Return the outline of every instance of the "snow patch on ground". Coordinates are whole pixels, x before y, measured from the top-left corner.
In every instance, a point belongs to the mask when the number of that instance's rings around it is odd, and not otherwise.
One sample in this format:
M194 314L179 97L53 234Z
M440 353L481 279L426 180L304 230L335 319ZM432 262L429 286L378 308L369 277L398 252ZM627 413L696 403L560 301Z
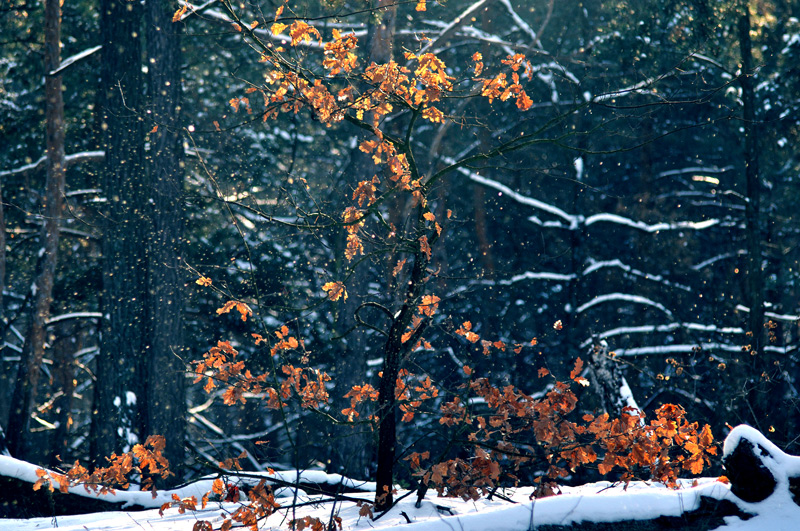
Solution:
M291 483L298 481L342 486L346 489L369 489L373 492L348 493L349 501L333 501L331 496L306 494L301 490L282 488L275 494L282 507L259 526L260 530L288 529L289 520L311 516L327 524L332 515L342 518L342 530L394 529L420 531L523 531L536 529L540 525L574 525L579 529L582 522L612 522L653 519L662 516L679 516L700 506L702 497L730 501L752 518L727 517L719 530L747 530L792 531L798 529L800 509L793 501L788 486L788 477L800 474L800 458L785 454L758 431L746 426L739 426L731 432L724 445L723 455L729 455L741 440L746 440L764 451L763 461L778 483L772 495L760 503L747 503L733 495L728 485L713 478L682 481L679 489L669 489L660 484L633 482L626 488L618 484L600 482L574 487L563 487L561 495L535 500L530 499L532 488L506 489L503 494L515 503L497 498L472 501L438 497L431 490L417 509L415 495L406 491L398 492L399 503L375 521L359 515L361 508L353 499L362 499L370 503L374 496L374 483L358 481L320 471L280 471L264 477ZM190 531L198 520L207 520L216 528L240 506L236 503L211 502L206 509L181 514L175 509L167 509L162 517L157 510L109 512L51 518L14 519L0 520L0 530L26 531L57 528L63 531L137 530L168 531ZM155 500L148 492L124 491L98 496L107 500L132 505L157 507L171 499L174 493L180 498L194 496L199 500L211 487L213 477L175 490L160 492ZM36 466L10 457L0 456L0 475L13 477L33 483L37 480ZM85 496L97 496L80 487L73 487L69 491Z

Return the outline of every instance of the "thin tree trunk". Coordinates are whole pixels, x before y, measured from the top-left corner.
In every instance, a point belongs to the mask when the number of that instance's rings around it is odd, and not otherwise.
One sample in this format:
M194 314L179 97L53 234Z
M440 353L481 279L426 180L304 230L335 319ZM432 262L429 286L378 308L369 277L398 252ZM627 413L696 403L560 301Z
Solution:
M754 413L748 421L763 431L767 429L773 433L776 441L791 441L794 434L787 431L790 420L783 410L774 406L785 399L787 387L783 375L783 360L764 350L766 334L764 327L764 281L762 268L763 248L760 205L761 201L761 192L758 150L758 129L756 119L755 76L750 35L751 28L749 10L745 1L738 24L742 70L740 80L742 90L743 124L745 140L745 167L747 200L745 210L748 256L747 288L749 308L748 329L751 334L751 355L743 354L746 369L745 382L750 381L749 392L745 398L749 401L750 411L758 412L757 417Z
M5 245L6 247L5 226L4 211L2 193L2 181L0 181L0 334L4 334L5 328L5 310L3 302L3 292L5 288L5 280L6 258ZM2 341L4 337L0 336L0 341Z
M12 397L8 427L8 448L13 455L24 457L28 426L35 399L46 339L46 324L50 314L59 240L59 227L62 214L65 189L64 162L64 114L61 77L48 75L60 65L60 0L47 0L45 4L45 52L46 148L47 167L46 188L43 207L44 221L41 240L43 244L37 277L34 284L34 291L29 325L17 374L17 383Z
M481 276L490 279L494 279L495 275L495 267L491 243L488 236L488 223L486 217L485 191L483 185L477 184L473 186L473 200L475 231L476 236L480 253L480 260L483 271Z
M141 117L143 89L141 69L141 3L122 0L101 0L100 5L103 43L101 75L103 147L106 153L103 189L107 198L102 249L103 253L103 307L105 315L100 352L97 358L95 393L91 434L91 455L99 457L121 450L143 436L143 420L138 408L144 403L144 361L148 353L146 349L147 249L142 247L150 232L147 214L148 185L143 156L144 137Z
M6 264L5 243L5 227L4 212L2 194L2 180L0 180L0 343L4 343L6 330L5 311L3 303L3 292L5 288L5 268ZM9 392L13 384L12 378L5 368L0 355L0 389L4 389L0 394L0 452L6 451L7 447L3 427L7 426L7 414L10 397Z
M355 386L364 383L367 358L375 351L369 348L367 330L356 323L355 312L365 299L369 280L369 261L364 261L359 265L348 286L348 299L344 302L340 316L340 328L344 331L352 329L346 336L346 353L338 360L335 370L335 387L333 395L334 410L338 412L349 406L350 400L343 397ZM343 425L335 430L335 437L337 441L331 451L331 468L346 475L363 477L367 472L372 451L371 438L365 425ZM384 63L392 60L397 4L389 0L379 0L377 8L381 19L370 27L369 57L368 62ZM372 178L376 170L370 155L365 154L356 148L353 158L353 184Z
M753 349L762 347L764 313L762 259L762 244L760 228L760 182L757 137L755 118L755 101L754 76L749 12L745 3L744 11L739 20L740 49L742 64L742 72L740 83L742 88L743 120L745 147L745 163L747 200L745 209L748 252L748 260L747 289L750 307L748 329L753 335Z
M378 408L379 430L376 481L376 508L380 511L388 510L393 505L393 469L396 453L396 441L397 403L395 393L401 358L406 349L413 345L414 339L405 342L401 339L410 324L416 308L416 303L421 294L425 284L425 277L428 261L423 251L419 250L415 255L413 268L409 280L403 305L398 315L394 320L384 347L384 366L379 388Z
M50 466L55 467L61 465L60 460L61 456L65 456L69 450L69 435L73 420L71 415L75 388L75 362L74 353L81 350L83 333L70 323L66 323L58 325L57 338L53 346L54 372L57 387L62 394L54 403L57 413L56 429L53 435L53 441L51 445Z
M153 118L158 126L157 130L150 134L151 148L150 170L152 182L152 212L153 230L149 239L149 293L148 313L150 349L147 369L146 435L160 434L168 438L165 454L173 470L180 466L185 456L184 448L186 405L183 320L182 315L183 303L180 267L184 222L182 151L179 124L181 97L181 63L180 34L182 24L172 23L172 4L164 0L148 0L145 19L148 63L148 94Z

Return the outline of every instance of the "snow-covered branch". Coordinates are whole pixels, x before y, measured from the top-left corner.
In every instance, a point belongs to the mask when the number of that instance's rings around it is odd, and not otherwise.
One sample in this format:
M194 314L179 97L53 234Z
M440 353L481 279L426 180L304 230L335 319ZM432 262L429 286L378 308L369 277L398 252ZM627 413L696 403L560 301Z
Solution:
M718 261L748 254L746 250L739 250L735 252L726 253L719 255L715 256L704 261L691 267L692 270L697 271L709 266Z
M600 333L597 337L603 339L624 335L639 334L666 333L681 329L697 332L701 332L723 334L744 334L744 330L739 327L719 327L715 325L706 325L698 323L676 322L658 325L648 325L624 327L620 327ZM581 344L582 347L588 347L591 343L592 339L588 339Z
M447 39L461 26L467 21L471 20L473 14L497 0L478 0L462 12L446 26L442 30L438 37L428 42L417 54L421 56L422 54L435 49L439 44Z
M446 297L452 297L464 292L470 288L476 286L510 286L519 282L530 280L537 280L563 282L567 282L575 279L576 275L550 272L541 272L527 271L520 274L515 275L507 279L492 280L488 279L477 280L473 280L466 284L458 287L448 293Z
M721 350L719 351L740 353L742 349L742 344L731 344L715 342L698 342L700 343L647 346L640 347L615 349L614 351L617 356L623 356L630 357L656 355L677 354L687 354L692 352L699 347L704 351ZM766 346L762 348L766 352L771 352L779 354L784 354L789 350L794 350L785 347L771 346Z
M576 310L577 315L597 305L613 301L622 301L649 306L658 309L664 313L671 319L674 315L663 305L657 302L642 296L620 293L611 293L598 296L594 298L590 301L580 306Z
M583 271L583 275L587 275L605 268L618 268L629 274L636 276L671 287L677 288L687 292L692 289L685 285L672 282L667 280L660 275L646 273L639 270L635 269L618 259L606 261L595 261Z
M234 21L227 15L215 9L210 9L206 8L217 0L212 0L200 6L181 0L179 5L188 7L189 10L181 16L181 21L195 12L200 13L204 16L214 21L229 24L234 24ZM269 28L255 28L251 32L261 38L285 44L290 43L290 38L285 35L275 35ZM322 49L324 45L313 39L309 41L302 40L295 44L295 48L309 48ZM366 30L352 32L358 37L366 36L367 32Z
M669 73L646 79L640 82L627 87L595 96L591 98L591 102L602 102L633 94L657 94L650 89L656 84L656 83L668 77L671 77L675 75L675 71L670 71Z
M696 166L677 169L660 172L656 177L658 179L670 177L687 174L716 174L723 173L734 170L734 166L729 165L721 168L716 166Z
M636 229L644 232L653 233L670 230L701 230L712 227L720 223L720 219L711 219L698 222L688 221L666 222L650 224L610 213L600 213L585 217L571 214L553 205L516 192L507 186L495 180L487 178L462 167L456 170L469 177L472 181L497 190L519 203L556 216L565 221L568 225L544 221L534 216L527 219L532 222L545 227L561 228L575 230L581 225L590 226L596 223L613 223Z
M49 72L49 76L54 76L59 74L69 67L75 63L88 57L92 55L102 49L102 44L94 47L87 49L66 59L60 64L58 68Z
M719 219L711 219L699 222L694 222L684 221L668 223L664 222L661 223L649 224L614 214L608 213L593 214L585 219L585 225L588 226L600 222L614 223L637 229L645 232L652 233L669 230L702 230L711 227L720 223Z
M46 156L42 156L41 158L34 162L10 170L0 171L0 178L16 176L24 176L44 169L46 160ZM102 160L105 155L105 151L86 151L67 155L64 160L65 168L69 168L70 166L84 162Z
M552 214L566 221L571 229L577 228L580 218L570 214L555 206L516 192L495 180L486 178L464 168L458 168L459 172L467 176L473 181L495 189L508 196L512 199L520 203Z
M47 320L47 324L50 325L56 323L74 319L99 319L103 317L103 314L99 312L73 312L52 317Z
M509 0L501 0L501 2L509 13L517 26L525 33L530 36L532 44L538 48L542 48L539 37L530 25L525 22L515 11Z
M576 275L570 274L565 274L549 272L539 272L527 271L520 274L512 276L510 279L492 280L483 280L479 283L486 285L496 285L509 286L522 281L531 280L569 281L574 279Z
M782 321L793 322L800 320L800 315L792 314L780 314L773 312L767 311L763 314L766 318L773 319L778 321ZM743 312L749 313L750 309L746 306L742 305L737 305L735 310ZM766 307L770 306L770 304L765 304Z

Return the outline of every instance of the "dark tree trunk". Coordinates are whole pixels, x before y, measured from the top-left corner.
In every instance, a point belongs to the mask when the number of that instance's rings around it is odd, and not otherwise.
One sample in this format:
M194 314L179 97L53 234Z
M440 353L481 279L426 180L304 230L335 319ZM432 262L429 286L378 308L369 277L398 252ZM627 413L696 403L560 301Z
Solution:
M70 323L58 324L57 336L53 349L55 383L62 395L54 403L57 413L56 429L53 434L53 441L51 445L50 466L54 467L61 466L60 457L66 455L69 450L69 435L72 424L72 410L75 386L75 361L74 354L81 350L83 333Z
M400 368L401 358L408 348L413 347L414 337L404 343L402 337L412 320L417 303L425 285L425 278L428 261L424 252L420 249L415 255L414 264L408 284L402 308L393 322L383 350L384 363L383 372L380 382L378 404L379 436L377 456L376 489L376 508L382 512L391 508L393 503L393 469L396 453L396 443L397 402L395 394L396 383Z
M146 213L149 187L144 166L142 108L143 87L141 69L141 3L122 0L101 0L100 5L103 48L101 74L103 147L106 151L103 190L107 199L103 243L103 306L106 317L103 328L100 353L97 358L96 379L91 440L91 455L97 457L120 451L136 437L143 442L143 420L138 410L145 402L143 367L148 354L146 350L147 252L143 245L151 231Z
M473 188L473 200L475 231L480 255L480 260L483 270L481 276L490 279L494 279L495 275L495 267L492 249L492 244L488 235L488 223L486 217L486 207L485 192L483 185L477 184Z
M5 319L5 310L3 300L3 292L5 288L5 267L6 263L5 244L5 224L2 194L2 180L0 180L0 343L4 343L7 326ZM4 389L0 394L0 452L6 450L6 446L5 437L3 429L7 424L7 414L10 397L8 392L13 384L12 376L5 369L5 365L2 361L2 356L0 356L0 389Z
M749 411L754 412L748 421L763 431L770 430L777 441L791 441L794 435L787 430L791 416L773 405L784 401L787 387L783 374L783 360L764 349L766 342L764 297L763 248L764 244L761 226L761 189L759 164L758 127L756 115L755 76L750 35L751 25L747 4L743 2L742 13L738 21L741 60L742 64L740 82L742 89L742 101L745 150L744 154L747 200L745 207L748 258L747 285L747 296L750 309L748 317L748 329L751 334L751 356L744 355L748 373L744 377L755 385L748 385L749 391L746 398L750 403Z
M348 284L348 298L342 306L338 325L343 332L350 331L346 336L346 351L336 364L333 399L334 411L338 412L349 406L350 400L344 397L354 386L363 384L365 380L366 363L369 355L375 353L369 346L367 330L356 322L355 313L366 298L370 272L370 262L366 260L356 266L356 270ZM363 477L367 473L372 450L371 438L366 425L342 425L335 430L336 442L331 450L331 469L355 477ZM377 5L381 19L370 27L369 56L368 62L385 63L392 59L392 54L397 6L392 1L380 0ZM372 179L377 169L370 156L355 148L352 165L353 185L361 181ZM368 122L372 120L371 115L366 118ZM371 138L363 136L362 140Z
M2 341L5 328L5 313L3 297L3 292L5 288L5 271L6 267L5 238L5 223L2 193L2 181L0 181L0 341Z
M60 65L60 0L47 0L45 4L45 49L46 153L47 175L43 209L44 221L41 239L42 247L34 287L29 325L17 374L17 384L12 396L8 427L8 449L13 455L24 458L28 426L35 399L46 339L46 325L50 314L59 240L59 229L63 208L64 188L64 114L61 77L48 75Z
M182 57L180 43L181 24L172 23L172 4L164 0L148 0L146 11L146 26L149 102L153 118L158 126L158 130L150 134L151 148L150 171L152 182L152 214L153 230L149 239L149 293L148 316L150 345L147 370L146 435L160 434L168 438L165 454L173 470L181 464L184 458L186 399L183 322L182 315L183 301L180 268L184 221L182 150L179 123L181 99L181 67Z
M750 307L748 329L753 335L753 349L762 347L764 310L762 259L762 243L760 227L760 182L755 107L755 87L749 14L745 3L744 11L739 20L739 34L742 69L740 80L742 89L743 121L745 148L745 165L747 201L745 207L748 254L747 290Z

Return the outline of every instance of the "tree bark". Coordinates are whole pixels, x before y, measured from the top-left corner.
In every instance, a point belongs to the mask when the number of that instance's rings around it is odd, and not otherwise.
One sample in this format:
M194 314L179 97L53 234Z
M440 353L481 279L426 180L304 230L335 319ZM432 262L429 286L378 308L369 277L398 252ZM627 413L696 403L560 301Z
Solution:
M340 316L340 327L343 331L351 330L346 337L346 352L338 361L335 369L334 410L338 412L349 406L350 400L343 397L355 386L364 383L367 358L373 351L369 348L367 330L356 323L355 314L360 305L365 301L369 279L369 260L359 264L348 285L348 299L344 302ZM362 477L367 473L373 445L364 425L345 425L335 429L336 447L331 449L331 468L346 475ZM384 63L392 60L397 4L388 0L379 0L377 7L380 20L370 26L369 55L368 62ZM364 180L370 180L377 170L370 156L356 148L353 155L352 170L354 184ZM340 444L346 439L346 444Z
M6 266L5 241L5 223L2 192L2 181L0 178L0 342L5 342L6 325L4 304L3 299L3 292L5 288L5 270ZM8 404L7 402L10 398L7 392L0 392L0 452L6 451L7 449L3 427L7 425L7 418ZM0 375L0 387L4 389L10 389L13 384L12 378L4 369ZM0 356L0 364L2 364L2 356Z
M747 3L743 2L741 15L738 21L741 60L742 64L740 82L742 89L742 107L745 148L744 153L747 201L745 205L746 228L748 253L747 294L749 306L748 330L751 334L751 355L743 354L745 366L748 373L743 376L755 385L747 385L748 391L746 398L750 404L751 417L748 421L763 431L770 430L777 441L789 441L795 435L787 430L791 424L790 416L774 405L784 400L787 387L783 374L783 360L763 348L766 343L764 291L764 274L762 268L764 243L761 227L761 180L759 164L758 127L756 115L755 76L750 35L751 25Z
M47 175L43 209L44 221L41 239L42 245L34 291L29 324L17 373L17 383L12 397L8 427L8 449L13 455L24 458L28 426L35 399L46 339L46 324L50 314L59 240L59 227L63 211L63 200L65 192L64 156L64 110L60 75L52 76L48 74L60 66L60 0L46 0L45 7L45 98Z
M147 435L160 434L167 438L167 446L164 453L174 471L184 460L186 401L183 319L183 294L180 270L184 226L183 173L182 150L180 133L181 71L182 56L180 45L181 24L172 22L171 3L164 0L148 0L145 21L146 29L148 68L147 84L151 115L158 126L158 130L150 134L151 148L150 163L152 208L151 213L153 228L148 241L149 277L148 317L150 349L147 358L147 394L145 431Z
M103 304L105 316L100 352L97 358L95 393L91 434L91 456L99 457L122 450L133 442L143 440L143 420L138 407L144 403L144 364L146 356L147 249L141 245L147 240L150 229L146 213L149 185L144 166L144 137L141 117L143 90L141 67L141 3L122 0L101 0L100 9L103 47L101 76L102 104L101 126L103 147L106 153L103 188L107 201L102 249L103 253Z
M5 250L6 245L5 228L4 208L3 206L2 181L0 181L0 334L3 334L5 329L5 313L3 297L3 292L5 288L6 251ZM0 340L2 340L3 336L0 336Z
M396 453L396 430L397 402L395 394L396 384L402 356L406 349L413 345L414 338L404 342L402 337L412 320L416 306L425 284L425 277L428 261L423 251L419 250L415 255L413 267L403 305L398 315L394 320L384 347L384 366L379 388L378 408L379 430L376 481L376 508L380 511L391 509L393 502L393 469Z
M745 159L746 188L747 200L745 208L748 254L747 290L750 308L748 326L749 331L753 334L753 348L757 349L762 346L764 311L762 262L762 244L760 226L760 182L756 124L755 119L755 88L749 13L746 2L738 23L741 59L742 63L740 82L742 90L743 118L745 149L744 155Z
M69 450L69 434L73 422L72 411L75 387L75 362L74 353L81 350L83 334L77 327L70 323L58 323L56 333L57 337L53 346L54 372L56 386L62 394L54 403L57 414L56 430L54 432L51 446L50 463L51 467L61 466L60 456L65 456Z

